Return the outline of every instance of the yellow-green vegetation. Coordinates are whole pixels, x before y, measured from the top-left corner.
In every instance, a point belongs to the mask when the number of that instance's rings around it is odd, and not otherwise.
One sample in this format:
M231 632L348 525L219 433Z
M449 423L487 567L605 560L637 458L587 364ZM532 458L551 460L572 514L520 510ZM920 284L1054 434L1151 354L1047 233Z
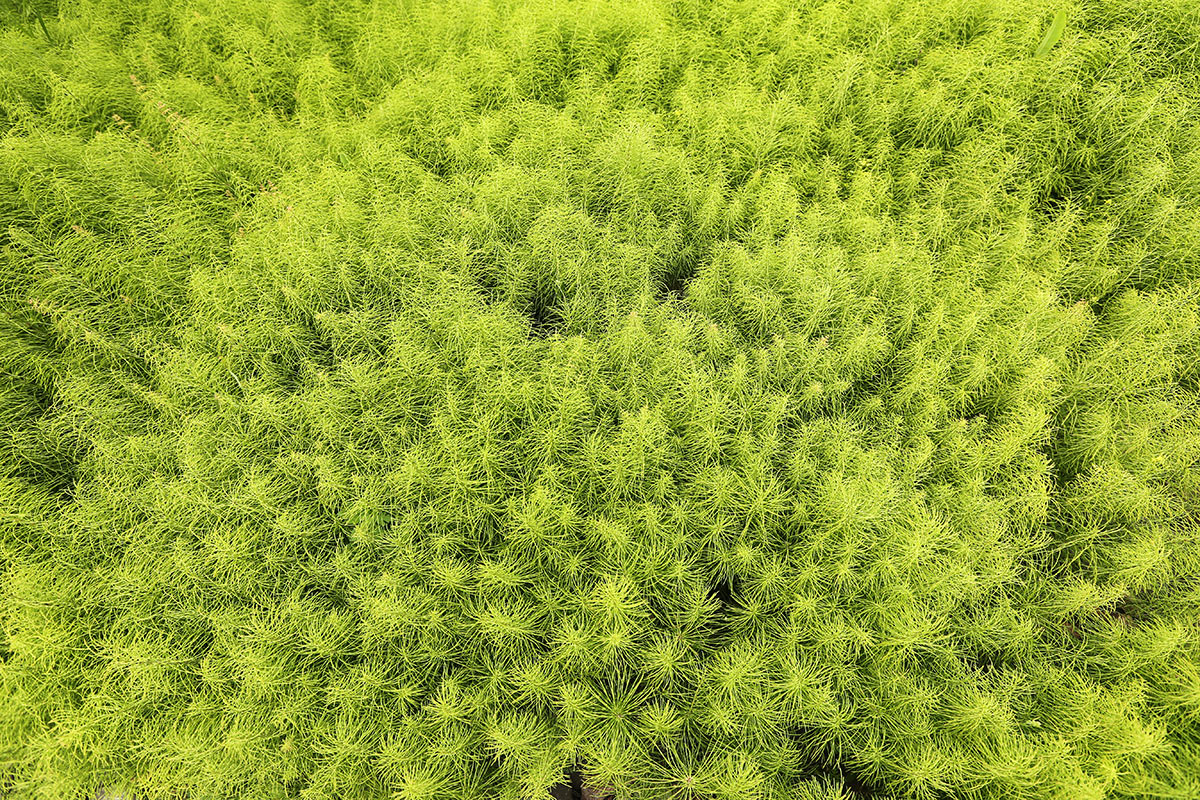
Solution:
M1200 798L1200 9L1193 0L833 0L496 2L473 0L5 0L0 9L0 793L15 798L296 798L536 798L572 771L623 799L1008 798Z

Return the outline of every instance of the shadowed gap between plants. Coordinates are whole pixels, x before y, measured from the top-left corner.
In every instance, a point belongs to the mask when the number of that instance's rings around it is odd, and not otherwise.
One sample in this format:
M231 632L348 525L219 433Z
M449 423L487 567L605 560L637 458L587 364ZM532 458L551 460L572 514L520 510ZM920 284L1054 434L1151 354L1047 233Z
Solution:
M1091 612L1091 616L1096 619L1107 619L1123 625L1126 629L1133 630L1140 626L1147 619L1142 599L1127 595L1114 604L1097 607ZM1087 630L1083 623L1086 619L1083 611L1063 621L1063 627L1070 636L1077 641L1082 641L1086 639Z
M736 577L718 579L709 585L709 597L715 600L719 604L712 641L715 645L720 642L727 641L736 610L741 605L738 598L741 588L741 581Z
M862 798L862 800L887 796L884 788L838 757L831 743L826 743L814 752L806 747L801 749L811 754L802 771L806 777L823 779L843 789L852 798ZM815 736L815 734L802 728L793 732L793 738L802 742Z
M672 299L685 299L688 285L695 277L705 263L712 259L712 245L703 245L696 241L692 241L678 252L674 257L667 261L662 275L656 280L655 299L661 303L668 302Z
M546 338L559 332L564 321L556 306L555 299L538 296L532 299L526 311L530 325L530 338Z
M86 450L77 443L67 443L65 447L55 448L41 447L33 451L27 451L18 462L19 466L14 476L36 486L41 487L64 502L72 502L75 498L76 488L80 479L79 467L86 455ZM55 396L37 385L28 384L34 407L34 416L26 418L26 424L32 421L46 419L54 413Z
M579 771L572 771L565 776L563 781L551 788L550 793L553 800L611 800L613 793L607 789L592 787Z

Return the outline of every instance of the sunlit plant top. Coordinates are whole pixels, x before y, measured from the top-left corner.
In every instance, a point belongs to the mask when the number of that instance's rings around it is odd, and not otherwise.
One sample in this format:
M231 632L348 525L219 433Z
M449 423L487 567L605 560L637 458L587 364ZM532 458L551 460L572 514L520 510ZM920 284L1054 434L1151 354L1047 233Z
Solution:
M463 0L11 0L0 5L0 796L18 798L521 800L563 792L625 800L833 800L837 798L1200 798L1200 15L1194 0L835 0L495 2Z

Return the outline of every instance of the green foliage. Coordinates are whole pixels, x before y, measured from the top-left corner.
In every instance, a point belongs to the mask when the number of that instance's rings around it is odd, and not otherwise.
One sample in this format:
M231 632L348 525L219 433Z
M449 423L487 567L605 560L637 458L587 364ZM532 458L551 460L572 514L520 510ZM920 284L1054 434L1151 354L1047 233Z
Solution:
M1036 57L1041 57L1047 54L1050 50L1058 41L1061 37L1065 29L1067 20L1066 9L1060 9L1055 15L1042 41L1034 53Z
M892 2L642 1L33 0L0 9L0 790L4 797L254 798L540 798L570 770L624 798L1186 798L1200 794L1200 20L1189 0L1076 2L1056 13L1027 0Z

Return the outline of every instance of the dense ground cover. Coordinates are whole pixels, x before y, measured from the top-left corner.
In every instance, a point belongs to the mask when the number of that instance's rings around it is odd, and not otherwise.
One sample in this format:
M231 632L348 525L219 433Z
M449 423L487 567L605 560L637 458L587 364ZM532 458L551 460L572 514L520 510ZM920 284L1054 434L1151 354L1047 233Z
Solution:
M573 769L622 798L1200 797L1200 12L1192 0L1069 2L1061 37L1045 36L1058 8L1020 0L543 3L322 0L27 0L0 10L0 786L6 798L76 798L104 786L129 798L479 798L539 796Z

